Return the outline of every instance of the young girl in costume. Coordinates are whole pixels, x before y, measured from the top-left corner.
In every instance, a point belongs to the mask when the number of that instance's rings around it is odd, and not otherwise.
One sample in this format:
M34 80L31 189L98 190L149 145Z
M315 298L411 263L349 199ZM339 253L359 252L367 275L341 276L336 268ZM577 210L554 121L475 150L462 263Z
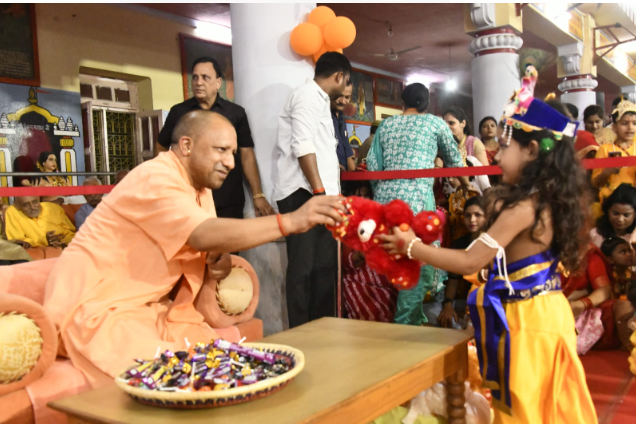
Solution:
M497 160L503 171L503 181L510 186L496 202L494 214L489 219L490 227L465 251L441 249L422 244L411 230L405 232L395 227L394 234L380 237L390 254L401 254L460 275L470 275L492 263L487 282L471 293L468 302L475 335L484 386L491 389L496 423L550 424L554 423L587 424L597 422L596 414L587 386L583 367L577 355L574 318L568 302L562 293L557 268L559 260L568 271L577 269L585 239L584 226L586 209L580 207L580 199L586 195L585 175L575 156L572 139L577 125L541 101L532 97L531 88L524 87L514 95L502 118L503 128Z

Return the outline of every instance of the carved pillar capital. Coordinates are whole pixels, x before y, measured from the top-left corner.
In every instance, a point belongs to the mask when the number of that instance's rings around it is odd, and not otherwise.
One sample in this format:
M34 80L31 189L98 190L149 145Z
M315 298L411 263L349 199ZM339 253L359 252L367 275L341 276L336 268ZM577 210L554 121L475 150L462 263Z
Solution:
M593 91L598 86L598 82L590 75L574 75L576 76L567 77L559 84L558 88L564 93L578 92L585 91Z
M583 53L584 46L581 42L576 42L571 44L560 46L557 49L559 59L563 61L563 65L566 76L573 76L581 74L581 60Z
M469 51L476 56L497 53L515 53L523 45L523 41L512 29L504 28L499 28L480 32L476 34L476 38L472 40L469 46Z

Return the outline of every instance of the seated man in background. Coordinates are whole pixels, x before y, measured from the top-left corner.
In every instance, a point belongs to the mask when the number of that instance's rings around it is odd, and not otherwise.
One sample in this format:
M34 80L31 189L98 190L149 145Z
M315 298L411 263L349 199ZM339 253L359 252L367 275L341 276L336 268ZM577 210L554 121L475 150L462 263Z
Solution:
M14 205L9 207L6 212L6 235L9 240L19 240L27 243L32 247L48 246L65 248L75 236L75 228L61 207L55 203L47 202L40 203L39 197L30 196L28 197L16 197Z
M102 200L103 194L87 194L83 196L86 199L86 203L80 207L75 216L75 222L78 231L86 219L93 211ZM102 183L96 178L89 178L84 181L83 186L98 186Z

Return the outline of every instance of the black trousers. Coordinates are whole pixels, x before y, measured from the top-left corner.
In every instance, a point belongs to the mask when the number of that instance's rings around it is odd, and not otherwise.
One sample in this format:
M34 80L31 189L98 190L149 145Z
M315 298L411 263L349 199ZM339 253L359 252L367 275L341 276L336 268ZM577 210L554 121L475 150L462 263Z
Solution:
M243 213L244 209L244 205L231 205L233 206L222 207L216 209L216 213L218 218L244 219L244 215ZM237 255L238 257L239 252L231 252L232 255Z
M316 319L335 315L335 296L337 280L337 243L330 232L323 226L317 226L305 233L291 235L286 238L288 263L286 281L286 293L289 323L290 329ZM305 189L299 189L291 195L277 203L281 213L287 213L297 210L313 196Z
M233 205L231 206L216 208L217 217L222 218L226 218L243 219L244 217L243 213L244 209L244 205Z

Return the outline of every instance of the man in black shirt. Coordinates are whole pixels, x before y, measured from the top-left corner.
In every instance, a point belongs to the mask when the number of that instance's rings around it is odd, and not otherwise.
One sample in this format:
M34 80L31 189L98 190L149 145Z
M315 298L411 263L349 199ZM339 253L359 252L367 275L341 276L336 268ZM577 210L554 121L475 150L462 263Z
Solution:
M339 164L341 171L355 171L356 167L353 150L349 142L344 116L343 110L349 103L351 98L353 85L350 82L343 92L342 96L335 100L331 100L331 109L332 119L334 126L336 138L338 139L338 143L336 151L338 156Z
M172 107L164 125L159 135L159 144L168 149L172 142L172 134L180 118L187 113L197 109L208 110L219 113L228 119L236 129L238 149L235 155L235 168L231 170L221 188L213 191L213 195L217 216L224 218L243 218L243 211L245 200L242 181L242 174L244 174L253 195L255 212L256 216L262 216L271 215L275 213L262 191L261 182L257 163L253 149L254 145L247 117L244 108L218 96L218 91L222 83L222 74L218 62L210 57L201 57L194 62L192 72L192 89L194 97Z

